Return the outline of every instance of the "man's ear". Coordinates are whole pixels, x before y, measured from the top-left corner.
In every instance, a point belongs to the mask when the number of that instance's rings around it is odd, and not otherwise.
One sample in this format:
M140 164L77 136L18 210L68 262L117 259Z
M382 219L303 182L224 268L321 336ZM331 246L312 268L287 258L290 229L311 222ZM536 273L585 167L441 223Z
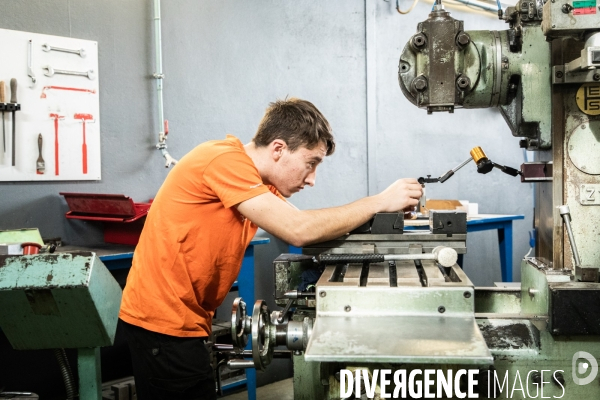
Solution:
M283 155L283 151L287 149L287 145L286 142L281 139L275 139L269 144L270 153L274 161L278 161L282 156Z

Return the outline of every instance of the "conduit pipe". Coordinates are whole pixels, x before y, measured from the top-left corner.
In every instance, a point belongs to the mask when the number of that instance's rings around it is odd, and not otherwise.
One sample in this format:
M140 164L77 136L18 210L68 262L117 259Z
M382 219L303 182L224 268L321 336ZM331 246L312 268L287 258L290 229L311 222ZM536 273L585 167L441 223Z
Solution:
M163 86L162 84L164 77L162 70L162 38L161 31L160 0L154 0L155 43L156 72L152 75L156 79L157 95L158 121L159 133L158 142L155 147L160 150L165 160L165 166L166 168L177 163L177 160L175 159L168 153L166 141L168 133L168 121L164 120L163 97Z

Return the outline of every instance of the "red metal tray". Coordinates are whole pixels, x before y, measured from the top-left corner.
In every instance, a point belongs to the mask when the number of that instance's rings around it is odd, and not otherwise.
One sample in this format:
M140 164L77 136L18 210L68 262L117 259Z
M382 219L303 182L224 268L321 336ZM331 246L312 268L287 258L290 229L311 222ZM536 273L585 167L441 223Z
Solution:
M70 209L66 214L66 218L73 219L90 220L106 222L122 222L126 223L135 221L147 215L151 203L134 203L130 197L120 194L103 194L81 193L72 193L60 192L59 194L65 197L65 199Z

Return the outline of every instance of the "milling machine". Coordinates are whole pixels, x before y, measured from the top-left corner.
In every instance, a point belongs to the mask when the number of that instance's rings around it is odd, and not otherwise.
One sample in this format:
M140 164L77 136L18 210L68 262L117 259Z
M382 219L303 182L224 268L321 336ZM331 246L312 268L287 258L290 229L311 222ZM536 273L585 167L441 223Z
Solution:
M453 19L438 0L427 20L420 23L401 54L398 75L402 92L413 104L429 113L454 112L454 108L499 108L514 136L522 137L521 147L535 152L537 161L521 165L521 181L534 183L536 244L535 256L522 259L520 288L476 288L457 265L445 266L439 251L466 252L466 230L462 228L463 215L432 212L429 233L404 231L400 215L378 215L365 227L337 240L305 248L302 255L282 255L274 261L276 303L286 307L271 314L262 300L257 302L250 317L242 300L235 301L232 316L233 346L242 349L252 335L252 360L231 359L230 366L265 368L279 344L294 350L294 399L335 399L364 397L365 384L357 384L351 396L340 393L340 370L364 370L371 375L381 367L394 371L478 369L479 375L478 398L600 398L598 359L600 355L600 242L597 237L600 219L600 7L596 0L522 0L499 15L510 27L503 31L464 31L463 22ZM375 398L386 397L376 390Z

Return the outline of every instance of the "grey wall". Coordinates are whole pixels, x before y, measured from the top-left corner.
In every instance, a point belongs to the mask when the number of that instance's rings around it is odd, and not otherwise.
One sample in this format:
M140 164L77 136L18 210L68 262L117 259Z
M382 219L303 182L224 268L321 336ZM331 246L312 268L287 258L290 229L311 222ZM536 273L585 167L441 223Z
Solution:
M318 208L344 204L384 188L398 178L442 174L468 157L470 148L480 145L494 161L518 168L524 156L497 110L458 110L453 114L428 115L405 100L397 84L397 60L408 38L416 31L416 23L425 19L432 5L420 3L410 15L402 16L395 11L393 1L374 0L236 1L164 0L162 10L165 117L170 121L169 150L178 159L200 142L233 134L249 142L268 102L291 95L311 100L327 116L336 134L339 150L319 168L316 185L291 199L299 208ZM153 148L157 140L157 119L155 110L152 0L26 0L0 0L0 28L79 38L98 41L102 146L102 180L98 182L0 183L0 229L38 227L44 237L60 236L70 244L91 245L102 241L100 225L65 220L66 205L57 192L68 191L127 194L140 203L153 197L167 174L160 153ZM530 186L497 171L479 176L471 164L445 183L428 187L429 198L464 199L479 203L482 213L525 214L527 219L515 222L514 253L515 279L519 279L519 259L528 251L528 237L532 216L532 195ZM501 279L496 231L469 234L465 269L476 285L489 285ZM257 247L257 297L272 300L271 260L286 248L281 242ZM464 20L466 29L504 30L508 27L493 17L454 11L453 17ZM367 81L375 89L367 104ZM374 67L367 74L367 52ZM372 107L370 124L367 120L367 105ZM231 307L229 302L222 307L222 315Z

